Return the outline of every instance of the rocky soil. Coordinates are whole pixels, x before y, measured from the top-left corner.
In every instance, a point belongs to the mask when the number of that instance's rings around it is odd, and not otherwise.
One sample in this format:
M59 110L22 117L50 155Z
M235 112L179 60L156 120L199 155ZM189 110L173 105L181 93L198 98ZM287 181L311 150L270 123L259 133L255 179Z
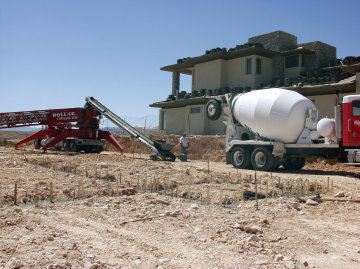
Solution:
M360 268L360 214L360 193L359 168L322 160L311 160L303 169L296 172L281 170L271 173L237 169L225 164L220 140L203 141L192 138L193 147L189 162L153 162L148 159L148 152L130 141L121 141L129 150L123 155L113 151L106 151L100 154L73 154L51 151L45 154L27 147L17 150L10 147L0 147L0 268L227 268ZM264 194L265 200L243 195L257 191L260 198ZM323 201L315 199L318 192ZM203 145L212 144L212 150Z

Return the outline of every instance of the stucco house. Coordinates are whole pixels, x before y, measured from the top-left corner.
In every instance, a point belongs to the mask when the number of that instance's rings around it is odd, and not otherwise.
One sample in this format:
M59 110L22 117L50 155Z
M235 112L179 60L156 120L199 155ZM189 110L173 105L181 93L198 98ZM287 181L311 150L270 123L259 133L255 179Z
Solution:
M277 31L249 38L247 43L229 49L219 48L208 50L201 56L178 59L176 64L165 66L160 69L172 73L172 88L171 93L166 100L153 103L149 106L160 108L159 119L160 130L165 134L178 134L185 132L191 135L221 135L225 133L225 127L222 121L222 117L215 121L207 119L205 111L206 104L212 97L229 93L239 93L263 88L278 87L294 90L306 96L313 101L319 110L319 117L333 117L333 107L336 100L337 94L341 96L356 92L360 94L359 85L356 89L356 79L354 75L343 68L347 64L338 60L336 56L336 48L328 44L319 41L297 44L297 36L281 31ZM180 91L180 74L192 75L192 88L188 91ZM349 57L345 61L354 61L353 57Z

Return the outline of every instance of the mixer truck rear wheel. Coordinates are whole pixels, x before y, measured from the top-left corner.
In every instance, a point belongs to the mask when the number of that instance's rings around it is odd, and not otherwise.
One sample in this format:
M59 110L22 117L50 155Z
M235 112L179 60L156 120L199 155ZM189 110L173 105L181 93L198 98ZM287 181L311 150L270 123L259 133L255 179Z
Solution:
M217 120L220 116L222 111L221 110L221 103L218 101L214 99L210 100L209 100L206 105L206 114L208 118L208 119L213 120Z
M72 152L79 152L79 150L78 146L75 141L71 141L69 145L69 151Z
M288 157L285 162L282 164L285 169L288 170L298 170L302 168L305 165L306 159L302 157Z
M65 140L63 144L63 147L64 151L70 151L70 142L67 140Z
M250 150L246 148L238 146L235 146L231 153L231 161L234 167L237 168L241 169L245 169L249 168L251 164L250 157L251 157Z
M267 148L258 147L253 150L251 157L251 161L252 165L255 170L264 171L268 171L272 169L274 164L274 158L271 153Z

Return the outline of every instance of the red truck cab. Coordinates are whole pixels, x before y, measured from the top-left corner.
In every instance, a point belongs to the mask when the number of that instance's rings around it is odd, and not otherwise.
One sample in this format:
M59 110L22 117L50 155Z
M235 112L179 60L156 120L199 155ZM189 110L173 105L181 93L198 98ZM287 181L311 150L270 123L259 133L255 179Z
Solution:
M356 147L360 146L360 95L349 95L344 97L343 96L342 109L342 127L343 147Z

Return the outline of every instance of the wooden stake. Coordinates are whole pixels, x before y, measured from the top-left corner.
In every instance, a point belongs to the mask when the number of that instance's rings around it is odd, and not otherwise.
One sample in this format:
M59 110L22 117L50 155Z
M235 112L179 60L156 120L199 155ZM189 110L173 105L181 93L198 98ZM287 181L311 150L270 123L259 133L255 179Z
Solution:
M171 185L171 197L174 197L174 182L172 179L170 183Z
M255 194L256 206L256 210L260 209L258 207L258 188L257 184L256 171L255 172Z
M50 188L49 186L50 196L49 194L50 197L49 198L51 203L53 203L53 199L54 201L53 196L53 182L50 182Z
M289 180L287 180L287 185L286 183L287 188L286 186L287 190L287 197L290 197L290 189Z
M330 179L328 176L327 181L327 188L326 189L328 193L330 190Z
M268 195L269 185L268 179L266 182L266 191L265 198L268 199Z
M87 196L85 194L85 189L83 180L81 180L81 193L82 197L83 197Z
M14 205L17 205L18 189L18 186L16 182L14 185Z
M239 199L240 201L244 201L244 185L241 184L240 186L239 193L240 194Z
M39 201L39 185L37 182L35 185L35 194L34 199L35 203L38 203Z
M211 205L210 204L211 201L209 200L211 199L210 196L210 188L208 185L206 188L206 196L207 194L206 199L207 204Z
M120 187L119 180L118 178L116 181L116 192L117 196L119 196L119 192L120 194L119 189Z
M166 195L167 189L167 178L164 178L163 181L163 185L164 195Z
M147 178L148 177L145 177L144 182L144 192L147 192L148 187Z
M78 184L78 197L76 198L81 198L81 182L79 179Z
M156 192L156 181L154 176L152 179L151 190L151 192Z
M223 204L223 187L221 187L220 190L220 196L219 201L220 199L220 204Z
M191 198L191 194L190 196L191 188L190 181L189 179L188 190L188 199L190 202Z
M207 173L210 174L210 170L209 157L207 160L207 169L208 167L207 171L208 169Z

